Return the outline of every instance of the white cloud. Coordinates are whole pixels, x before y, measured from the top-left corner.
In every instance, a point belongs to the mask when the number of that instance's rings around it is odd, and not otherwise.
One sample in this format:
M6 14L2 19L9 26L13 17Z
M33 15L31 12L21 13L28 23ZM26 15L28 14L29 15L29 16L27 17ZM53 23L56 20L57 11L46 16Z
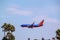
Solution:
M46 20L45 18L46 22L53 23L58 23L60 21L58 19L50 18L46 18Z
M43 20L44 18L45 22L50 23L59 23L60 21L57 19L51 18L44 16L35 16L37 17L33 18L33 21L38 21L36 22Z
M45 17L43 16L35 16L37 17L33 18L33 21L40 21Z
M38 14L38 16L36 16L35 18L33 18L33 21L41 21L43 19L45 20L45 22L48 22L48 23L59 23L60 21L57 19L56 18L52 18L51 16L55 16L56 17L58 9L57 6L47 6L47 7L44 7L36 10ZM51 17L51 18L50 17Z
M10 13L22 15L31 15L32 13L32 11L30 10L23 10L19 7L16 5L12 6L11 6L7 8L6 9L7 12Z

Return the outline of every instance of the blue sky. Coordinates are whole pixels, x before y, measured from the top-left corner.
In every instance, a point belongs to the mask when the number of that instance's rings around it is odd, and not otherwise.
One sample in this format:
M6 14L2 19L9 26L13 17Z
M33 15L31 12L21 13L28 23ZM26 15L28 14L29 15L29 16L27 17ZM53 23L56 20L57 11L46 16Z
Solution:
M4 23L6 22L7 23L13 24L15 26L16 30L14 33L14 34L16 38L16 40L20 40L18 39L23 40L28 40L26 39L31 38L31 40L36 39L34 38L41 39L43 37L46 39L50 39L48 38L52 39L50 38L55 37L56 34L55 31L60 28L59 25L60 27L60 10L59 12L60 8L59 10L60 5L59 0L0 0L0 27L1 27L3 24ZM44 26L40 28L32 28L34 29L23 28L19 25L24 24L32 24L30 23L35 22L35 24L38 24L43 18L45 21ZM3 35L2 29L0 28L0 34L0 40L2 39Z

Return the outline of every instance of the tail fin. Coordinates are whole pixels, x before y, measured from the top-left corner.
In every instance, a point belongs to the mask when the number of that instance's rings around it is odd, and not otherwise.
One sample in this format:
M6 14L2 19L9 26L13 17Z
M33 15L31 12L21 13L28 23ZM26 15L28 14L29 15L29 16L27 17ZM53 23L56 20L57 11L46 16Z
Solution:
M44 20L44 18L39 24L39 26L43 26Z

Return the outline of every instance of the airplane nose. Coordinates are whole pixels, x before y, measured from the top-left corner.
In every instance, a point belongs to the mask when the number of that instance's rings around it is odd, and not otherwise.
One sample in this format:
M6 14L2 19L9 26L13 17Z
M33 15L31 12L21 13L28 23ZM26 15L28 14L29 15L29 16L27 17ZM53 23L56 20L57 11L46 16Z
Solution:
M24 25L19 25L22 26Z

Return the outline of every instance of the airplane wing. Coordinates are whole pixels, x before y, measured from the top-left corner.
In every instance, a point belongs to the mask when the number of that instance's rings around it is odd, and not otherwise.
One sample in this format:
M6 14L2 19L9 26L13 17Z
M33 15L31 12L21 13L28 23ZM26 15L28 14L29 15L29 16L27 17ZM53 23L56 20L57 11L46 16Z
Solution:
M33 28L34 26L34 22L29 26L27 27L29 28Z

